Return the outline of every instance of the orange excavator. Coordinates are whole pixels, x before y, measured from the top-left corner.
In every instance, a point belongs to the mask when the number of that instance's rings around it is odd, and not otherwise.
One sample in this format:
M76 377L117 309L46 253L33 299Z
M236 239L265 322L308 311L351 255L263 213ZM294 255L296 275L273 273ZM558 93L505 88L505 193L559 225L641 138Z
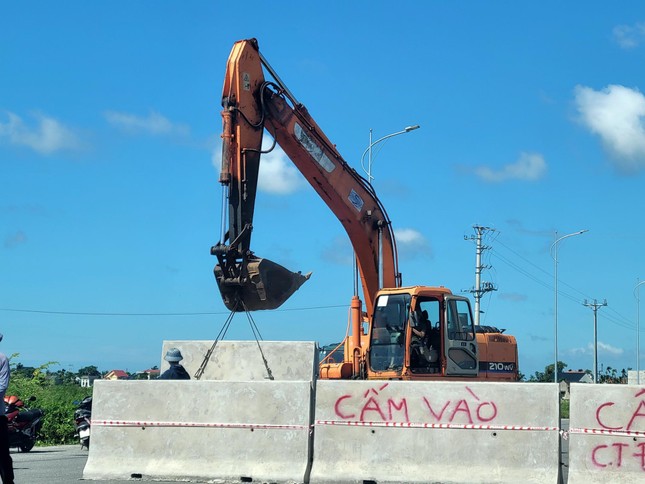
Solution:
M470 379L500 381L516 381L518 377L517 343L514 337L492 327L474 325L469 299L453 294L446 287L402 286L393 227L385 209L370 183L348 164L302 104L298 102L260 52L256 38L235 42L228 60L222 95L223 144L220 182L224 187L225 200L221 239L210 251L218 260L214 272L225 306L233 312L276 309L309 279L310 274L294 273L272 261L256 256L250 249L263 134L266 130L283 150L342 224L351 241L361 282L365 306L358 295L357 284L350 306L350 330L342 343L328 351L320 361L319 377L332 379L351 378L428 380L439 379ZM266 71L272 80L264 79Z

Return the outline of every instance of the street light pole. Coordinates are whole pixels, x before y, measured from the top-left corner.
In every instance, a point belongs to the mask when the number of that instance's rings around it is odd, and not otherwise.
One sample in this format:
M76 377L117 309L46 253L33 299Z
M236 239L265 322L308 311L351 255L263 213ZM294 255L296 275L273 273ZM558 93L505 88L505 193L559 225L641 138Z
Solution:
M558 304L558 276L557 244L564 239L582 234L589 230L586 229L557 238L557 231L555 231L555 240L549 249L554 262L554 382L558 384Z
M417 129L420 128L420 125L412 125L406 127L402 130L387 135L380 138L375 141L372 141L372 129L369 130L369 145L363 153L360 160L361 166L367 175L367 180L370 186L373 178L371 175L371 168L373 159L372 154L372 148L376 145L388 139L398 135L404 134ZM378 255L379 264L378 271L378 278L379 288L381 288L383 279L382 260L382 227L380 227L378 237L379 254ZM355 273L355 295L358 291L358 272L356 268ZM366 154L368 154L368 164L366 169L364 163L364 159ZM354 257L354 265L357 265L356 257Z
M637 300L637 318L636 333L637 331L636 339L637 345L636 356L637 384L640 385L640 303L640 289L639 289L642 284L645 284L645 281L639 281L637 277L637 284L634 289L634 294Z
M369 144L367 148L363 153L361 157L361 165L363 169L366 173L368 178L368 182L370 185L373 178L371 175L372 157L372 147L385 140L398 135L404 134L417 129L421 127L418 125L406 126L403 130L402 130L382 137L373 142L372 139L372 129L370 129L369 134ZM368 155L368 162L366 169L364 163L364 158L367 153Z

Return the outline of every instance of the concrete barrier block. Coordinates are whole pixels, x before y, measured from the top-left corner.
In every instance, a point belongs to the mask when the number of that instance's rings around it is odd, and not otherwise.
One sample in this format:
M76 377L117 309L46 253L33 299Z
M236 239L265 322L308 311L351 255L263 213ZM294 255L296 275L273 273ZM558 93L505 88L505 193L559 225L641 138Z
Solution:
M555 383L544 384L461 382L375 381L321 381L317 383L315 402L314 457L310 480L311 484L374 483L516 483L520 482L559 483L560 457L558 387Z
M265 381L247 382L175 380L137 381L103 381L95 381L93 408L91 444L83 478L92 480L141 478L145 480L206 480L214 482L260 482L293 483L304 482L310 466L311 382Z
M256 341L232 341L224 340L218 342L200 380L256 381L268 379L268 373L262 357L262 352L274 379L280 381L313 381L317 372L318 361L315 342L265 341L260 342L261 353ZM163 358L169 348L179 348L184 358L181 363L193 379L214 341L176 341L163 341L160 369L162 373L170 366Z
M569 443L569 469L568 482L573 484L618 483L624 484L645 482L645 387L635 385L571 384Z

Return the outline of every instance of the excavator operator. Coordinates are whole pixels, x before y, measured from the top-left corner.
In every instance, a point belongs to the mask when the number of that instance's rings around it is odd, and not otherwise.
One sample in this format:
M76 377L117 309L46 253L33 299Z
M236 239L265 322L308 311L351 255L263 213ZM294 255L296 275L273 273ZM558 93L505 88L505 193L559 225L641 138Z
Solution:
M429 333L431 329L427 311L424 310L420 312L416 311L410 313L411 338L410 345L411 350L410 354L411 358L411 365L416 367L425 366L425 363L430 361L428 342Z
M429 319L427 309L420 311L416 311L411 313L410 323L411 327L411 337L410 350L411 366L418 368L426 368L430 366L435 366L438 360L438 344L435 333L437 333Z

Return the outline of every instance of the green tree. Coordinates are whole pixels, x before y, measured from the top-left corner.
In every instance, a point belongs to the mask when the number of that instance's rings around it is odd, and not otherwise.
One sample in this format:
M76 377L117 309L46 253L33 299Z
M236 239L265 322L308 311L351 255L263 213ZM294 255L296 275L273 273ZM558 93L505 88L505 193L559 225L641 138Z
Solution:
M74 372L68 371L64 369L59 370L54 372L48 372L48 376L53 384L57 385L68 384L72 384L76 383L77 376Z
M623 368L619 373L617 369L610 366L608 366L604 370L601 364L601 369L598 373L598 382L608 384L627 384L627 371Z
M529 379L530 382L554 382L554 364L546 365L544 372L536 371ZM568 365L562 361L558 361L558 375L560 375Z
M79 369L77 373L78 376L101 376L101 373L96 366L92 365L90 366L84 367Z
M36 397L35 402L26 405L42 409L44 413L43 424L38 440L38 444L55 445L74 443L74 435L75 431L73 415L76 407L75 403L91 393L91 389L82 388L78 385L68 383L54 386L52 379L47 377L47 369L53 362L41 365L30 372L22 371L12 372L7 395L16 395L25 402L32 396ZM16 369L20 363L16 363Z
M51 361L41 365L33 371L33 379L39 382L44 385L53 383L52 379L49 378L49 367L53 365L58 365L58 362Z
M25 366L21 363L17 363L13 368L12 366L11 372L12 376L20 376L28 378L32 378L36 369L35 367Z

